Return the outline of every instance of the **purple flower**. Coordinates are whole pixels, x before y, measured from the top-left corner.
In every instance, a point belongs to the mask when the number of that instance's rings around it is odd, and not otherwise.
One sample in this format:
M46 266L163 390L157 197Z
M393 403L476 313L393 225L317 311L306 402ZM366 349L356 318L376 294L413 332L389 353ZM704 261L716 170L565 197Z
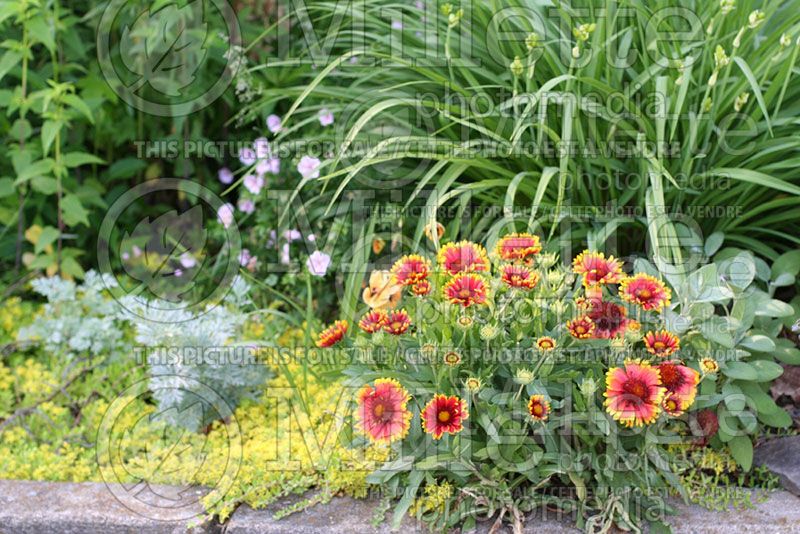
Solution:
M281 123L281 119L278 115L272 114L267 117L266 121L267 127L270 132L274 134L280 131L282 126Z
M138 246L134 245L132 248L132 253L134 257L138 257L142 255L142 251Z
M324 277L331 263L331 257L325 253L317 250L312 253L307 260L306 265L310 273L315 276Z
M307 155L302 157L298 164L297 169L304 178L318 178L319 176L320 159Z
M238 209L242 212L248 214L252 214L255 210L255 203L253 200L246 198L241 198L238 202Z
M246 266L252 257L250 252L248 248L243 248L240 253L239 258L239 262L242 267Z
M260 137L254 141L254 146L257 159L264 159L269 157L271 153L270 145L268 139L264 137Z
M280 171L280 159L277 157L273 157L267 160L269 167L269 172L270 172L277 175Z
M197 263L195 259L192 255L185 251L180 257L179 261L182 266L187 269L194 267Z
M256 152L253 148L249 147L242 147L239 151L239 159L242 164L246 166L249 166L255 163L257 158L256 156Z
M326 108L323 108L319 113L319 123L323 126L328 126L334 123L334 116L332 112Z
M269 231L269 237L267 243L267 247L274 245L277 237L276 231L274 229Z
M391 24L392 29L398 30L402 30L403 26L401 21L397 20L393 20Z
M315 234L311 233L312 234L309 234L307 238L309 242L314 242L316 241L316 237Z
M122 260L125 261L129 260L130 256L131 255L127 252L123 252L121 255Z
M243 181L244 187L254 195L258 195L264 186L264 180L263 176L249 174L244 177Z
M222 167L224 168L219 169L218 174L219 181L223 184L231 184L234 178L233 173L226 167Z
M417 0L415 3L415 7L418 9L423 10L425 9L425 3L421 1Z
M176 268L173 273L175 277L180 277L183 275L183 271L179 268Z
M226 203L219 208L217 214L220 221L226 229L233 223L234 219L234 208L230 203Z
M284 232L283 237L290 242L297 241L295 240L300 240L302 237L301 233L296 229L289 229Z

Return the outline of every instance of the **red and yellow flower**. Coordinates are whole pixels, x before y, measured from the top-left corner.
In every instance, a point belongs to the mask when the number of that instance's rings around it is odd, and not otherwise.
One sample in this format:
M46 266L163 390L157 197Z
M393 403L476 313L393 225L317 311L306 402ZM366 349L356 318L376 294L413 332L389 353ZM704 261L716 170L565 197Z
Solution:
M685 411L694 401L696 396L700 375L697 371L689 367L673 362L662 362L658 367L661 379L661 383L666 390L666 394L672 398L677 404L677 410L675 410L679 415Z
M455 275L460 273L479 272L487 272L491 269L485 248L478 244L467 241L461 241L454 243L449 243L440 249L437 258L439 266L446 272L451 275Z
M429 260L417 254L403 256L395 262L391 270L394 282L403 286L412 286L424 280L429 276L431 269L431 265Z
M449 351L445 353L443 359L445 364L449 366L455 366L459 364L462 360L461 356L458 352L454 351Z
M556 349L556 342L554 338L547 336L541 336L536 341L536 345L539 350L544 352Z
M713 358L709 357L703 357L699 362L700 367L701 371L705 374L716 374L719 370L719 365L717 361Z
M647 310L660 310L662 307L670 305L671 291L663 282L652 276L642 273L638 273L634 275L623 279L620 284L619 294L622 299L628 302L636 304Z
M394 310L388 313L383 327L386 332L395 335L399 335L405 333L411 325L411 318L404 308L399 310Z
M682 404L679 398L673 394L667 393L664 397L662 404L662 409L669 415L673 417L677 417L683 414Z
M357 426L367 437L371 441L377 443L389 443L401 439L407 435L413 413L406 407L410 396L400 383L393 379L381 378L375 380L374 387L366 385L358 392Z
M424 228L424 232L426 236L430 241L434 241L434 235L433 224L429 222ZM436 222L435 226L436 238L441 239L445 232L445 228L440 222Z
M381 310L373 310L363 315L358 324L358 325L364 332L372 334L382 329L388 319L387 314Z
M538 283L540 279L539 274L522 265L512 264L507 264L501 267L501 281L511 288L530 290L534 288Z
M628 322L626 309L618 304L598 299L589 300L590 309L587 315L592 321L595 326L592 337L604 339L610 339L624 334Z
M426 280L422 280L411 286L412 293L417 296L426 296L431 292L432 288L430 281Z
M544 395L538 394L530 395L529 401L527 406L529 414L534 421L540 421L538 422L546 421L551 410L550 403Z
M601 284L610 284L617 283L621 280L623 275L621 262L612 256L606 258L603 252L593 252L585 250L573 260L573 272L583 275L583 285L588 288Z
M649 331L645 334L644 339L646 349L649 353L662 358L666 358L670 356L680 349L680 339L674 334L665 330L659 331Z
M443 290L444 297L450 302L454 304L459 304L465 308L477 304L482 304L486 301L488 288L485 280L481 277L477 275L466 273L456 274L444 287Z
M588 315L582 315L572 320L566 322L566 327L572 336L578 339L587 339L593 336L595 326L591 319Z
M348 321L338 320L318 334L318 338L316 342L316 346L322 348L327 348L331 347L343 339L348 329Z
M444 433L455 434L459 432L463 429L463 421L468 418L468 412L466 406L466 402L456 396L446 396L442 394L437 394L427 404L423 409L421 413L422 425L425 432L431 434L433 438L437 440L441 438Z
M512 233L500 239L496 245L495 252L500 259L506 261L523 261L531 259L530 257L540 252L542 248L540 240L538 236L527 233Z
M632 361L624 362L624 367L611 368L606 375L605 407L608 413L616 420L628 427L650 424L656 420L662 409L662 403L666 390L661 384L659 370L646 362Z

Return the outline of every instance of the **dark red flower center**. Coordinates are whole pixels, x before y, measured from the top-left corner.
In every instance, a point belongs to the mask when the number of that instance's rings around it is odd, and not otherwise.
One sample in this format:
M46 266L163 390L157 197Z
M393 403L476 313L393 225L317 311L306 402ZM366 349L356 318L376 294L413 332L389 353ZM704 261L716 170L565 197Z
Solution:
M630 379L624 384L623 390L628 394L643 400L649 396L649 388L647 384L640 380L636 379Z

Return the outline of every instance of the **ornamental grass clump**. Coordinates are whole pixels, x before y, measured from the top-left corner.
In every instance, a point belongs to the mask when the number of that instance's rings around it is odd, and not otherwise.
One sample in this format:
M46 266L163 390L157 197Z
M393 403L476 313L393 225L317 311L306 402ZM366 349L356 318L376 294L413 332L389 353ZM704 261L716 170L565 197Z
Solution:
M404 488L394 516L397 522L409 511L423 508L425 486L448 484L456 488L437 512L420 516L437 528L473 525L481 517L521 526L525 513L544 506L559 510L590 530L618 525L637 530L646 522L664 523L665 517L643 517L642 510L663 505L663 495L687 492L669 464L675 443L726 450L745 471L752 461L752 438L760 423L785 426L772 402L749 411L728 393L759 390L776 376L770 350L782 316L790 313L751 279L732 281L714 274L726 270L732 250L723 251L720 264L710 263L685 279L661 275L645 260L629 262L587 249L570 261L558 261L533 234L510 234L488 249L470 241L445 242L433 258L419 253L398 258L391 270L393 283L402 288L402 308L370 308L352 319L359 327L348 332L339 322L319 333L319 342L330 349L380 353L383 357L358 360L345 371L360 392L354 400L354 444L382 444L392 449L391 458L368 479L389 489ZM729 325L709 303L742 315L746 294L754 305L749 323L730 324L731 340L707 329L709 324ZM697 409L726 422L711 430L698 425ZM422 296L411 289L422 282L431 289ZM749 266L753 256L742 253L735 257ZM742 451L750 444L750 458Z

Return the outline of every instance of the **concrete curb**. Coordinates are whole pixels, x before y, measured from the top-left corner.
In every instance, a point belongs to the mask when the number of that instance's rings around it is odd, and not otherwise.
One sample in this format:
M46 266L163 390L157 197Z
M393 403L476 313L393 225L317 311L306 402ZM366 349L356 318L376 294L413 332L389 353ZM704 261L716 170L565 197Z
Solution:
M203 489L156 486L150 487L147 500L152 506L146 517L133 512L116 499L107 486L101 483L62 483L0 480L0 534L139 534L143 533L168 534L188 533L197 534L261 534L386 533L390 532L388 522L376 528L372 524L376 501L335 498L329 504L319 505L279 520L272 518L276 511L297 502L300 498L286 499L263 510L254 510L247 506L241 506L224 525L210 522L188 529L188 521L164 521L176 504L175 495L184 499L202 495ZM673 501L679 515L669 517L676 534L781 533L800 533L800 498L783 491L772 493L768 500L751 509L717 512ZM573 533L578 532L569 522L533 516L526 522L524 532L529 533ZM399 531L405 534L428 532L422 525L407 518ZM482 534L488 532L491 524L482 524L476 531ZM196 502L197 522L202 516L202 507Z

